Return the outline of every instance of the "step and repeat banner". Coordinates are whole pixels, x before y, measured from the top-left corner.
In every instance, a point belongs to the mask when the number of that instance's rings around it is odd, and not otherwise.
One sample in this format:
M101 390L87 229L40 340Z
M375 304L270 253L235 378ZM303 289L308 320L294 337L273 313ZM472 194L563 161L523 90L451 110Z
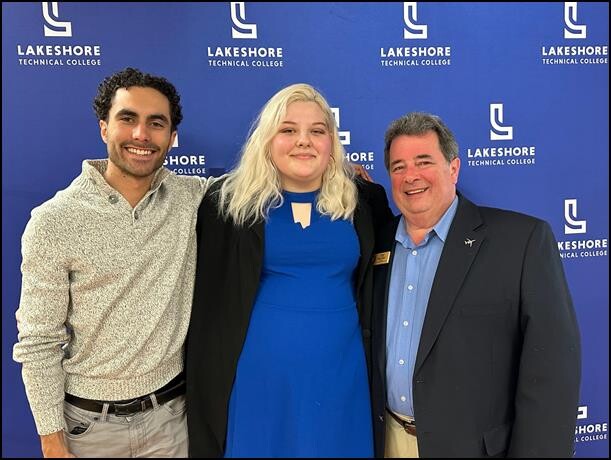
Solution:
M21 380L20 367L12 361L12 348L17 336L15 316L20 294L20 238L32 208L50 198L80 173L82 159L107 157L91 103L103 77L129 66L167 77L180 90L185 118L179 128L178 143L167 158L167 166L181 175L218 175L232 168L257 112L271 95L288 84L306 81L319 89L331 103L349 161L364 165L374 180L390 190L388 176L383 164L383 135L389 123L410 110L439 114L457 136L462 163L459 188L476 203L525 212L549 221L555 233L577 312L583 340L583 378L575 436L577 457L608 457L609 175L609 64L608 60L609 8L608 3L435 3L417 2L353 3L122 3L34 2L2 4L2 179L2 259L3 457L40 456L39 443Z

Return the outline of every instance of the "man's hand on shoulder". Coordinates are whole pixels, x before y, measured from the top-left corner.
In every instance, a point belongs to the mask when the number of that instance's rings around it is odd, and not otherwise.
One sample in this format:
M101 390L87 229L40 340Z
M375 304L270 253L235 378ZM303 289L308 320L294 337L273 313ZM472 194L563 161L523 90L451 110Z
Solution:
M356 175L357 176L369 182L373 182L372 178L369 175L366 170L362 165L354 163L350 163Z
M59 431L48 435L40 435L43 455L46 458L76 458L69 450L65 440L63 431Z

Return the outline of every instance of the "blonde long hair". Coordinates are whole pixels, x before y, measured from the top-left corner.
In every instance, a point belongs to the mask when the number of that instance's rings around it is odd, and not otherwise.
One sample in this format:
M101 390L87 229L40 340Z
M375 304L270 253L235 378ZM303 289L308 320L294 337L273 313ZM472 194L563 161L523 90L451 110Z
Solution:
M352 218L357 202L357 190L353 181L354 171L345 158L345 151L340 142L337 127L331 109L322 95L310 85L301 83L288 86L276 93L264 106L253 124L248 138L242 150L242 154L238 166L230 173L220 189L219 212L225 218L231 218L238 226L250 226L259 221L267 219L270 209L280 207L283 202L281 178L271 159L271 142L291 103L296 102L315 102L325 114L325 122L332 137L332 150L328 166L323 174L321 189L317 199L317 209L321 214L330 216L331 220Z

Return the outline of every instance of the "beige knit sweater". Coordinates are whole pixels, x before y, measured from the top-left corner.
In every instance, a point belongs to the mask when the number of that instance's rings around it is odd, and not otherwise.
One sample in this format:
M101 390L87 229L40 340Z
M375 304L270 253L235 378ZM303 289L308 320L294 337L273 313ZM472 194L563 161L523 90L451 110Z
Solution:
M70 186L34 210L22 238L22 287L20 305L17 311L18 342L14 347L14 360L23 363L23 380L39 434L48 434L64 428L63 403L65 392L84 398L102 400L123 400L153 392L176 376L183 369L183 345L187 331L191 308L196 256L195 228L198 206L208 184L204 178L179 176L162 167L157 173L150 190L134 208L102 178L108 160L86 160L81 173Z

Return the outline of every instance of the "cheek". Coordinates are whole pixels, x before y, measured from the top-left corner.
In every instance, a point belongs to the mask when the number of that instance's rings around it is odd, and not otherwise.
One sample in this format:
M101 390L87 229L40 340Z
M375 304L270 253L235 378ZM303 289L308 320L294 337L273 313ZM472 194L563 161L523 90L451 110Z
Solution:
M321 139L316 141L315 143L315 147L319 154L328 156L327 157L327 158L331 156L332 148L332 144L331 139L327 137L328 138Z
M285 140L276 137L272 141L270 145L270 150L272 159L278 160L281 156L285 154L290 150L289 143Z
M401 180L401 178L396 176L392 176L391 179L391 184L392 192L393 196L400 197L403 195L400 190Z

